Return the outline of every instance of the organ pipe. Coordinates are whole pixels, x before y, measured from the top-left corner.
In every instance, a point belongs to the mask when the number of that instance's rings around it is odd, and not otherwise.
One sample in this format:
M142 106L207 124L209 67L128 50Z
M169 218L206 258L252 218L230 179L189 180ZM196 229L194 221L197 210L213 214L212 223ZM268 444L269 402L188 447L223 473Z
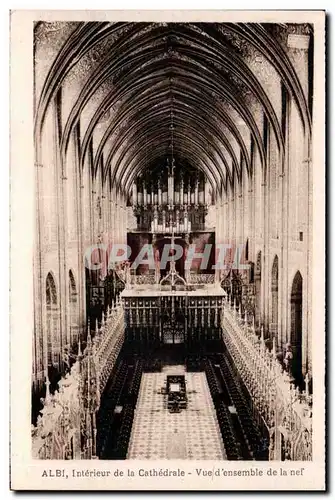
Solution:
M158 181L158 203L161 207L162 203L162 192L161 183L162 182Z
M147 204L147 192L146 187L144 182L143 185L143 205L146 206Z
M164 169L158 179L154 171L150 178L140 176L132 185L132 203L135 214L137 216L138 226L139 230L148 230L154 232L171 232L173 227L179 232L189 232L192 230L203 229L205 226L206 206L211 204L210 188L208 180L201 173L191 172L185 176L179 170L175 171L174 161ZM191 222L194 220L195 228Z
M183 179L181 179L180 184L180 204L181 206L184 202L184 184Z
M174 166L172 166L168 178L168 201L169 205L173 206L174 202Z
M136 182L133 183L132 192L132 198L133 206L136 205L138 200L137 199L137 186Z
M196 180L195 187L194 200L194 204L197 205L199 204L199 182L200 181Z

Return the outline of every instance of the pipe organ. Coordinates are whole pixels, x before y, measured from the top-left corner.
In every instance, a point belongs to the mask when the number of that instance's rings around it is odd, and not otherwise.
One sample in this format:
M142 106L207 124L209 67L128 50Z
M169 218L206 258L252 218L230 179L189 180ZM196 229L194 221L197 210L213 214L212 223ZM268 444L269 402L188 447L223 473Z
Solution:
M211 198L208 180L202 172L194 170L180 169L172 159L171 165L169 161L165 167L160 167L156 173L155 169L134 180L132 189L131 202L137 221L138 230L149 231L155 233L170 233L173 227L179 233L189 233L193 231L205 229L205 218L207 214L208 207L211 203Z

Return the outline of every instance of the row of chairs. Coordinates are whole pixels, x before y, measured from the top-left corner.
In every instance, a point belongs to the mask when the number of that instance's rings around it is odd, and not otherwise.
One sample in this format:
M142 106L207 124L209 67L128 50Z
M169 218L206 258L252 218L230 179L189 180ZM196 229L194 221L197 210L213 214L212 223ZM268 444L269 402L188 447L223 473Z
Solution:
M228 360L222 354L219 358L220 366L229 396L236 409L238 418L244 437L247 446L252 457L257 458L260 451L260 445L262 442L262 437L250 411L248 403L246 400L242 390L235 376L232 368Z
M105 396L105 403L110 410L108 417L107 427L105 435L103 451L103 458L116 459L122 459L126 458L127 450L134 416L134 412L138 396L143 368L143 360L138 357L133 364L131 358L122 361L122 365L115 375L113 382L108 392ZM119 407L117 411L116 406Z
M121 421L116 441L116 445L112 452L112 458L117 459L126 459L134 416L136 404L138 397L143 369L143 360L138 358L135 362L135 366L132 373L132 377L127 388L127 394L124 394L124 399L126 402L123 407L120 417Z
M242 460L242 457L239 443L237 442L233 426L229 412L226 406L223 401L218 401L215 406L216 406L216 411L221 433L225 448L226 453L228 460Z
M205 359L205 371L207 378L208 383L212 397L213 401L216 401L220 395L221 391L218 382L212 363L209 359Z
M106 388L97 418L98 433L97 434L97 451L99 455L104 452L113 425L115 408L119 400L127 377L128 369L127 364L122 361L117 367L113 377L111 377L110 382Z
M126 459L127 455L128 446L133 422L134 414L134 407L130 404L126 404L123 408L121 416L121 423L119 432L117 438L115 447L112 453L114 459Z
M133 376L129 386L128 395L129 402L135 407L136 405L137 400L140 387L141 380L143 369L143 363L142 359L136 361Z
M239 445L236 439L232 421L228 410L221 398L222 394L211 360L207 359L205 362L205 370L209 387L216 410L219 425L228 460L241 460L241 455Z
M128 372L128 365L122 360L115 374L112 378L111 382L112 382L110 386L105 390L104 397L105 406L111 409L114 409L118 402L126 381Z

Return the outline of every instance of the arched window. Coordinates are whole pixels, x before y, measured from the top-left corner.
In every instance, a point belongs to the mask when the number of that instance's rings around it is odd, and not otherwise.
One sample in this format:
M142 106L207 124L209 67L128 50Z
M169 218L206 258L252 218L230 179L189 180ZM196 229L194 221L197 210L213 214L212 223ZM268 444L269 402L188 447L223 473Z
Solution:
M293 280L291 292L291 316L290 341L293 353L292 368L292 373L295 378L297 383L302 383L302 292L303 280L300 272L298 270Z
M59 315L59 308L56 285L54 278L51 272L49 272L46 279L46 309L47 339L47 361L49 367L53 365L59 368L60 364L60 349L61 351L60 340Z
M276 255L273 262L271 276L271 325L270 329L271 331L271 335L276 335L278 332L278 256Z
M70 270L69 273L69 340L70 346L77 343L78 341L79 328L78 321L78 297L76 285L74 277L72 270Z

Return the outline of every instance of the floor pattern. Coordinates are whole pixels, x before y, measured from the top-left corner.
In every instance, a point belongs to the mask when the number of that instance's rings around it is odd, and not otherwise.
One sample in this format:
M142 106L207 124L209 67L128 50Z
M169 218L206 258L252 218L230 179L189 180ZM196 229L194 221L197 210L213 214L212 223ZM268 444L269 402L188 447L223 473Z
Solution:
M172 365L166 367L159 373L146 373L142 375L141 383L128 450L127 459L194 459L201 460L206 459L225 460L226 456L220 432L205 373L201 372L194 373L186 372L184 366ZM170 413L167 409L165 396L159 392L165 386L167 374L176 375L185 374L188 402L188 407L180 413Z

